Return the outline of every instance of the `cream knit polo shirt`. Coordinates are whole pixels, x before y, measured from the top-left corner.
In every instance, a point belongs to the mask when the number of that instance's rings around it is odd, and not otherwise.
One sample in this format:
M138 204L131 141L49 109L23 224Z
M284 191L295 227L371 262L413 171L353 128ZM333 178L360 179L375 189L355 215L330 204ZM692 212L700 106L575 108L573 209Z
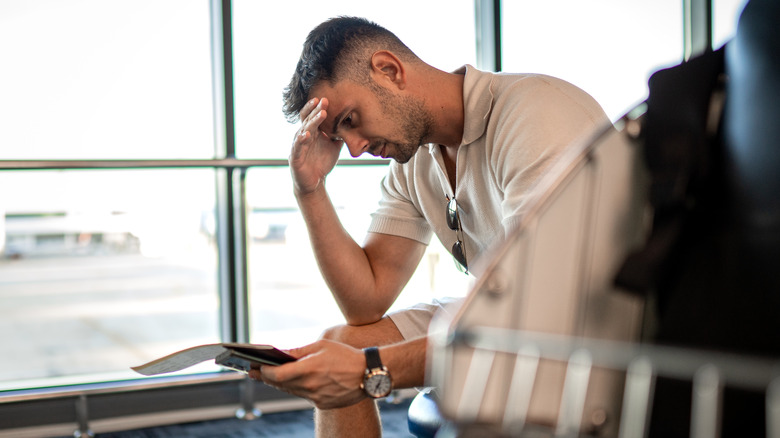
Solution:
M456 187L454 194L450 186L439 145L430 144L418 151L408 163L402 164L393 161L381 185L382 196L368 231L405 237L427 244L434 232L448 250L456 240L456 233L447 226L445 215L447 198L456 197L460 209L464 240L470 265L483 251L504 237L522 215L528 195L542 175L566 147L591 137L610 122L603 110L591 96L568 82L548 76L535 74L499 74L480 71L468 65L454 73L465 74L463 91L465 116L463 137L457 155Z

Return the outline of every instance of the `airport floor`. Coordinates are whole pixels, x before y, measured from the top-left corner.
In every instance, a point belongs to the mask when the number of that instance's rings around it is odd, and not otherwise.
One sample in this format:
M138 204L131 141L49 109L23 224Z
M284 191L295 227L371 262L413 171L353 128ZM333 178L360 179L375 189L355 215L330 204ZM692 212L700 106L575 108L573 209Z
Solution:
M234 419L227 419L185 424L150 428L112 433L97 434L95 438L248 438L263 437L286 438L302 438L314 436L313 415L311 410L294 411L266 414L255 420L249 421ZM407 418L407 412L411 399L398 404L380 403L383 425L383 438L414 438L408 431Z

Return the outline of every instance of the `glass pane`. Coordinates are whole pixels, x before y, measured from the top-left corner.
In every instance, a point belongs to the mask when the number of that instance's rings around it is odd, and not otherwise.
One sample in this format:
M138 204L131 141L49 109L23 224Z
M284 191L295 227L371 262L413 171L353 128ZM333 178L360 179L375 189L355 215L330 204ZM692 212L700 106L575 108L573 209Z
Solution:
M571 82L588 92L601 104L610 118L615 120L647 97L647 80L654 71L681 62L683 58L682 7L680 0L597 0L593 1L567 0L535 1L529 0L506 0L502 2L503 70L510 72L527 72L549 74Z
M747 0L713 0L713 49L719 48L723 45L730 39L734 37L739 18Z
M323 329L345 321L321 275L312 251L305 226L293 195L291 179L287 168L271 169L251 169L247 176L248 225L250 241L248 247L251 320L251 338L254 343L269 343L284 347L296 347L315 341ZM373 213L378 204L380 183L387 170L385 166L342 166L332 172L327 181L328 191L344 227L358 243L362 243ZM450 255L434 237L414 276L391 309L398 309L443 296L462 296L470 280L468 276L458 272Z
M4 67L0 71L0 159L169 158L210 158L214 156L209 4L208 0L120 0L108 2L99 0L30 0L0 2L0 59Z
M296 347L308 343L324 328L334 324L340 320L340 313L321 277L309 243L307 232L293 195L289 168L278 168L250 169L247 176L248 276L250 299L250 338L252 342L270 344L282 347Z
M291 19L291 6L285 2L263 2L248 0L237 0L233 2L234 37L236 143L237 155L243 158L287 158L296 126L287 122L282 114L282 93L293 73L306 36L316 25L329 18L341 15L363 16L386 27L397 35L426 62L443 70L454 70L466 63L474 65L476 61L474 14L474 0L445 0L427 1L401 0L390 3L349 0L334 1L302 0L294 3L294 19Z
M214 239L214 170L59 171L0 171L0 186L14 188L0 193L0 272L0 334L0 357L25 359L0 361L0 389L46 386L68 383L140 377L128 368L186 347L219 340L216 245Z
M292 76L304 40L309 31L326 19L340 15L364 16L392 30L425 61L440 69L451 71L467 63L476 64L474 5L472 0L403 1L390 4L355 1L326 2L307 0L296 3L295 20L290 20L289 4L237 0L233 3L236 106L236 153L243 158L287 158L296 125L287 123L282 114L282 92ZM253 169L247 175L250 240L248 254L251 313L251 337L253 342L293 347L314 341L324 328L343 322L343 318L323 280L313 256L305 227L293 196L289 168ZM334 170L328 179L329 192L345 227L360 244L363 240L372 213L378 204L380 180L386 171L385 166L343 166ZM433 290L452 290L451 295L463 294L447 283L467 283L468 277L458 272L448 253L435 241L430 246L415 276L395 304L394 308L431 300ZM345 148L342 155L345 159L349 156Z

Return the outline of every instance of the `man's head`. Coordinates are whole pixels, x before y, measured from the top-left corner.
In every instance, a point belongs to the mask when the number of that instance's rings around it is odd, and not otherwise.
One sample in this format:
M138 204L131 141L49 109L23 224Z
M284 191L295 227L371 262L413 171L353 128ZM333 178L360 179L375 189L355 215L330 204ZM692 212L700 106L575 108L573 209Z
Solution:
M284 114L290 122L295 122L302 108L311 97L311 90L317 83L324 81L331 85L346 78L358 84L365 85L370 84L371 54L378 50L390 50L405 62L420 61L413 52L390 31L366 19L353 17L337 17L324 22L311 31L306 40L294 74L289 85L284 92Z
M433 123L432 118L419 97L400 91L406 88L406 68L425 64L393 34L380 26L361 18L339 17L325 22L312 31L305 42L302 54L291 82L284 94L285 102L284 111L289 121L295 122L306 102L313 98L325 98L329 100L328 116L320 128L330 139L344 141L354 157L366 152L376 156L391 157L402 163L409 160L430 135Z

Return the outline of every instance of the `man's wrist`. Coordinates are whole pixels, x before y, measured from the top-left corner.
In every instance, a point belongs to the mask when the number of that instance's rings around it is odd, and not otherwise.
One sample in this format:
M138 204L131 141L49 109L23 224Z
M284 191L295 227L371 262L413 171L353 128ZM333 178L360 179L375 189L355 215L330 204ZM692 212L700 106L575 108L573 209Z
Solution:
M327 197L327 192L325 188L325 180L323 179L317 186L310 190L305 190L301 188L296 185L293 190L294 195L299 204L306 202L310 200L317 200L322 198L323 196Z
M363 380L361 387L368 396L372 398L379 398L387 396L392 390L392 379L386 367L382 363L378 347L368 347L363 350L366 364Z
M323 184L318 184L318 185L314 187L315 188L309 190L305 190L296 185L294 188L293 192L296 198L306 198L317 192L317 191L321 186Z

